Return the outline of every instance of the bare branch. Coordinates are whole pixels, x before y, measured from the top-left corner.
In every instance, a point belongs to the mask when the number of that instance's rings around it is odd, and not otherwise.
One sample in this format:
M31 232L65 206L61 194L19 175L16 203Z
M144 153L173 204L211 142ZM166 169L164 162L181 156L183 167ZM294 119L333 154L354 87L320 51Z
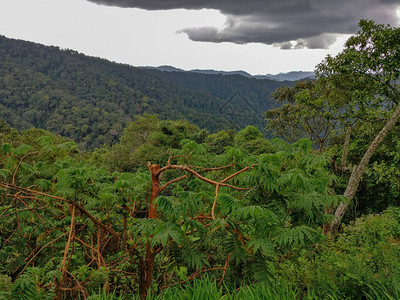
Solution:
M201 175L197 172L185 165L168 165L164 167L159 169L159 170L156 174L157 177L165 171L171 169L177 169L186 171L191 174L203 181L216 186L217 185L228 187L237 190L248 190L251 188L242 188L227 184L223 182L220 182L212 180Z
M32 152L25 155L21 158L13 174L12 180L12 184L15 184L15 180L16 174L23 160L27 157L31 155L33 155L38 153L40 152L35 151L37 152Z
M171 184L182 180L188 177L186 176L188 175L183 175L183 176L176 178L170 181L169 181L162 186L160 187L159 192L160 192L166 188L167 186Z
M193 168L197 169L201 169L202 170L198 172L204 172L218 170L222 170L233 166L233 164L228 165L219 167L214 167L208 168L196 166L189 165L188 167L193 169Z
M215 218L215 209L218 196L219 189L219 185L216 185L216 189L214 202L212 208L211 214L213 221Z
M1 217L0 220L1 220L11 215L24 211L30 211L28 210L32 211L34 209L29 207L28 208L17 210L19 211L14 211L10 213L8 213L8 214ZM45 206L37 208L35 209L38 210L43 209L47 207L48 205Z
M89 248L93 251L97 253L99 256L104 266L106 267L106 264L104 259L100 252L96 249L79 238L75 236L74 239L76 240L83 245Z
M64 255L63 257L61 270L62 272L62 277L64 278L66 270L67 270L66 263L67 265L67 258L70 245L70 244L74 237L75 233L75 206L73 205L71 205L71 222L70 227L68 240L65 246Z
M26 264L22 271L17 275L17 278L24 272L27 267L40 252L45 248L58 240L64 236L68 234L68 232L65 233L55 239L51 241L45 245L34 255L33 256Z
M253 168L253 167L257 165L258 164L253 164L252 166L248 166L237 172L233 174L221 181L221 183L224 183L234 177L248 170Z
M31 208L21 199L22 198L17 196L16 199L18 199L23 205L29 209L38 217L40 221L46 229L47 229L47 228L42 217L43 216L41 216L36 212L35 208Z
M219 283L219 287L221 285L225 276L228 265L228 263L233 253L232 251L228 256L225 263L224 268L223 274L221 279Z
M82 206L72 201L61 197L55 196L41 192L25 188L24 188L14 185L0 183L0 186L4 187L8 189L12 189L22 191L24 192L47 197L65 202L69 203L74 205L94 223L100 227L114 236L117 237L120 235L112 229L112 228L105 225L98 220L94 217Z

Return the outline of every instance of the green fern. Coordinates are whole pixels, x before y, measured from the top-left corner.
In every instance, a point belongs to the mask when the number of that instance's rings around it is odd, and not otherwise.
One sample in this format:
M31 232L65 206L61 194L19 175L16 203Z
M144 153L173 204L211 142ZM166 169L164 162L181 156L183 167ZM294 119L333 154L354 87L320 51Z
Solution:
M0 176L3 177L4 181L5 180L11 175L11 171L7 169L0 169Z
M155 230L155 234L153 239L152 240L152 246L156 245L159 242L165 247L170 237L174 242L178 244L182 244L184 240L184 234L180 227L177 224L173 223L167 223L161 222Z
M238 239L236 236L232 235L228 235L223 242L223 248L226 252L227 253L232 253L231 258L232 261L235 260L237 265L241 262L245 262L248 258L249 255L243 245Z
M269 238L263 237L265 238L258 237L257 238L251 239L247 244L247 248L250 249L252 248L253 251L256 252L259 250L264 256L269 257L273 257L275 254L275 248L273 243Z
M38 142L40 146L44 147L45 146L49 146L53 144L54 142L54 141L53 137L46 135L44 135L36 139L37 143Z
M161 211L166 214L172 214L173 212L173 205L172 205L170 197L164 196L159 196L154 200L154 204L157 205L157 209Z
M15 300L33 300L38 299L38 297L36 283L32 277L28 274L24 274L14 282L11 292L10 299Z
M249 219L265 217L269 217L270 216L272 212L271 212L266 208L262 206L258 205L250 205L248 206L240 207L234 210L232 214L231 215L235 217L238 220L245 220Z
M23 156L27 154L33 150L33 147L29 145L21 145L12 151L12 154L18 156Z
M315 243L321 240L322 236L320 232L315 229L305 225L297 226L290 228L277 228L276 231L275 242L279 245L284 247L288 247L299 244L300 245L304 245L307 243Z

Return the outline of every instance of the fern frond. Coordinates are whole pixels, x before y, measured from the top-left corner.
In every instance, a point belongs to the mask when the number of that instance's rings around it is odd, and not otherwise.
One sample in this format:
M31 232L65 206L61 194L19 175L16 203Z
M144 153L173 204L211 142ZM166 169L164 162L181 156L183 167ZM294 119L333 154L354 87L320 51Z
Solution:
M217 202L219 205L223 214L227 215L232 209L234 209L236 203L236 199L229 194L226 194L220 193L218 196Z
M164 196L159 196L154 200L154 204L156 204L158 209L159 210L166 214L171 214L173 211L173 206L170 197Z
M304 245L307 243L315 243L321 240L321 233L315 229L305 225L297 226L290 228L277 228L276 231L275 242L279 245L284 247L288 247L299 244Z
M257 205L248 205L250 206L246 206L235 209L235 210L232 214L236 219L241 220L246 220L250 218L258 218L263 217L267 215L266 210L264 207Z
M47 191L51 189L53 184L52 182L46 179L38 179L34 181L34 184L38 186L41 191Z
M204 145L196 143L195 141L187 139L183 139L180 143L182 154L188 154L192 152L194 154L204 154L206 151L206 149Z
M182 249L181 254L183 263L188 266L188 267L198 269L196 270L201 270L204 265L205 265L209 266L209 262L206 259L206 253L200 251L196 248L195 248L190 245L185 245L187 246L180 248Z
M274 273L275 269L272 263L264 259L260 258L254 262L250 265L252 271L254 275L253 275L255 280L260 283L262 282L266 283L270 283L273 278Z
M51 145L54 141L54 139L50 136L42 136L36 139L36 140L39 144L39 145L43 147L43 146L47 146Z
M33 150L33 147L29 145L22 145L12 151L13 154L17 156L22 156L27 154Z
M37 293L36 291L37 287L36 283L32 277L28 274L24 274L14 282L11 292L11 299L36 299L37 297Z
M57 147L59 150L68 151L70 151L77 148L77 144L75 142L70 141L60 144L58 144Z
M304 138L297 141L297 142L292 145L293 149L300 150L302 153L304 155L310 152L312 148L312 141L306 138Z
M250 240L247 244L247 249L253 248L254 253L255 253L259 250L265 256L270 257L274 256L275 252L275 250L273 242L267 238L263 237L265 238L255 238Z
M164 223L160 223L158 227L156 228L154 237L152 241L152 246L153 246L159 242L164 246L166 246L166 244L169 238L170 238L175 242L178 244L182 244L184 240L184 233L178 225L174 223L166 223L162 222Z
M10 156L6 158L4 162L4 165L3 165L5 169L12 170L16 167L18 162L16 158L17 157L11 156Z
M0 169L0 176L3 177L4 181L5 180L11 175L11 171L7 169Z
M283 140L278 138L274 138L270 140L270 141L276 149L283 151L289 152L291 148L290 145L290 144Z
M244 262L246 261L248 257L248 253L247 252L244 248L242 244L237 238L237 237L232 235L228 235L225 240L224 239L223 246L224 250L228 253L232 253L231 260L235 259L237 264L241 263L239 262Z

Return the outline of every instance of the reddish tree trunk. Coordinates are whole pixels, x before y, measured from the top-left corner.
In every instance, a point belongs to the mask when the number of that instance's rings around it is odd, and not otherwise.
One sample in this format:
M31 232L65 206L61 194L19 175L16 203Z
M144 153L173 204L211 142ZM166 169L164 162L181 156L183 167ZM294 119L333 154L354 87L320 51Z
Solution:
M149 242L146 245L146 254L144 258L140 261L139 270L140 282L139 286L139 290L140 294L143 299L147 299L147 295L150 288L152 284L153 275L154 263L154 259L155 255Z
M146 253L145 257L140 261L139 269L140 277L140 286L139 288L141 297L146 299L149 290L152 284L153 276L154 263L154 259L156 254L155 250L151 246L149 241L145 247ZM156 174L160 170L160 165L155 165L148 163L148 167L151 175L151 191L149 203L148 218L151 219L157 219L157 208L153 201L158 197L160 190L160 176Z
M229 176L220 182L212 180L201 175L186 165L171 165L168 159L168 165L160 169L160 165L152 164L148 161L148 166L151 176L151 191L149 205L148 218L153 219L157 219L157 207L154 201L159 195L160 192L168 185L186 178L186 176L181 176L166 183L160 188L160 181L161 175L164 171L172 169L177 169L185 171L195 176L203 181L216 186L224 186L238 190L249 190L249 188L241 188L226 183L226 182L239 174L248 170L256 165L249 166ZM154 259L156 255L163 248L154 249L149 242L147 243L145 249L146 253L145 257L141 259L139 264L140 282L139 291L142 298L146 298L149 290L152 284L154 264ZM202 171L211 170L222 170L232 165L215 168L201 168Z

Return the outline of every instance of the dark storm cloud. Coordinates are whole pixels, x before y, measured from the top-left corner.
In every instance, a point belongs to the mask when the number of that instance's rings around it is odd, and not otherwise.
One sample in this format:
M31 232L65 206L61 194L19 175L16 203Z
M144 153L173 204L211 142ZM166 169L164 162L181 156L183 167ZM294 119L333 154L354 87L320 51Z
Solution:
M276 46L282 49L321 48L328 48L336 39L336 35L354 33L357 29L357 24L360 19L372 19L379 23L397 25L396 8L400 6L400 0L270 0L155 0L87 0L98 4L122 7L132 7L150 10L192 9L196 10L205 8L218 10L226 16L226 22L223 28L209 27L186 28L179 31L187 34L192 41L213 42L230 42L239 44L254 43L262 43Z

